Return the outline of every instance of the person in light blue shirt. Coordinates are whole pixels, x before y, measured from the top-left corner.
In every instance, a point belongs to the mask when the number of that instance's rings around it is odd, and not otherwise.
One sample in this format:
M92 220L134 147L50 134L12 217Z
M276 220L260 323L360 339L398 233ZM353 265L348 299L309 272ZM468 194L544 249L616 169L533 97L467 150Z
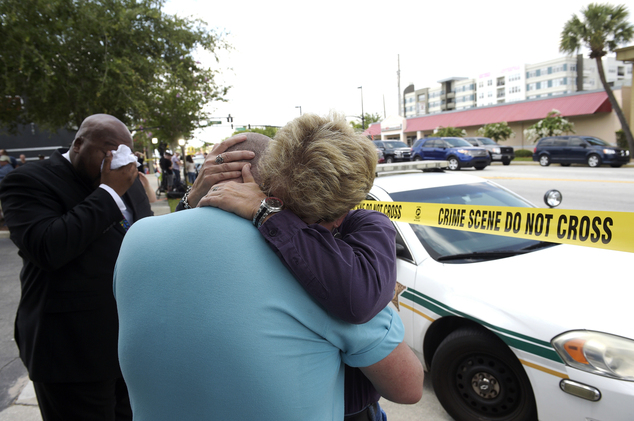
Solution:
M344 363L357 367L371 366L387 357L403 340L403 325L398 315L388 307L365 325L352 325L328 315L300 286L248 220L214 208L200 208L139 221L128 231L116 266L114 290L119 314L119 348L120 364L129 392L135 420L194 420L207 419L240 420L268 419L283 420L342 420L344 414L343 397ZM155 256L161 256L161 243L146 241L167 225L177 232L186 232L189 246L177 247L171 260L180 264L162 264Z
M403 326L397 314L387 307L366 324L353 325L329 315L298 283L248 220L215 208L200 208L139 221L127 234L115 268L114 289L119 315L119 358L136 420L211 419L342 420L344 415L344 364L360 368L385 398L401 403L416 403L422 394L422 365L403 341ZM160 260L161 243L146 241L168 226L188 240L178 249L168 264Z

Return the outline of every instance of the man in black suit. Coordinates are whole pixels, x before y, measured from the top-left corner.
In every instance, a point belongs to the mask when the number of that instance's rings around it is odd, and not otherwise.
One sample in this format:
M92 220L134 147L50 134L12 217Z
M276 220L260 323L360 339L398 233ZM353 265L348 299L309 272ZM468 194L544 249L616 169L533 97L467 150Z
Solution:
M113 116L98 113L84 120L68 152L55 151L48 160L35 162L12 171L0 185L0 197L12 240L17 246L24 265L21 274L22 293L15 323L15 336L21 357L33 382L44 421L55 420L132 420L129 400L119 367L117 355L118 322L112 284L114 267L128 224L153 214L134 162L111 170L112 152L122 144L132 148L132 137L125 125Z

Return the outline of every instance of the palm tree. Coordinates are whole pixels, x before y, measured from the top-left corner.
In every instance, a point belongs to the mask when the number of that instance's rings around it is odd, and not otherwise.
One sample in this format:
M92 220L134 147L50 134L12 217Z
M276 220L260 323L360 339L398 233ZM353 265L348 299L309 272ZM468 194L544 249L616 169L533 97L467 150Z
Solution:
M590 51L589 57L595 59L601 81L611 104L618 117L627 140L630 150L634 152L634 140L622 110L617 102L611 89L606 80L602 59L608 52L613 52L621 44L629 42L634 37L634 26L628 22L628 11L624 5L615 6L608 4L599 4L593 3L581 11L582 21L575 15L566 23L561 34L560 51L571 54L576 52L583 46L587 47Z

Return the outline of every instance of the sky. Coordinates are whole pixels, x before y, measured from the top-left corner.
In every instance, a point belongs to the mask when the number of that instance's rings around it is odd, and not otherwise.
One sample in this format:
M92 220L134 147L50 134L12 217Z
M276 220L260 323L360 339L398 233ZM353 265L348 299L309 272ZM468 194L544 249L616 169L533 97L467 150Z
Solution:
M559 50L560 34L566 21L591 2L574 0L516 2L483 0L479 1L328 0L308 1L268 0L168 0L163 9L165 13L204 20L210 28L224 34L234 49L221 53L219 65L209 55L197 54L198 60L222 72L217 82L231 86L225 103L214 102L208 107L213 117L233 116L234 127L253 125L283 126L302 113L326 114L335 110L351 119L364 113L375 113L383 117L398 115L398 72L400 66L400 92L411 83L417 88L436 87L438 81L451 77L475 78L480 74L522 64L532 64L564 56ZM215 144L234 132L224 117L223 124L197 131L190 143L195 145L203 141ZM630 21L634 22L634 10L630 7Z

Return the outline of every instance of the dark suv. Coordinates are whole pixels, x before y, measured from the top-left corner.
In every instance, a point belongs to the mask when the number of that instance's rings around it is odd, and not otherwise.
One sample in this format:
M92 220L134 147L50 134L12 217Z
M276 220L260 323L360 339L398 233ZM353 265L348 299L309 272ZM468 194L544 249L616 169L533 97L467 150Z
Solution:
M493 140L489 138L485 137L465 137L464 139L470 143L471 145L484 148L488 150L492 161L501 161L505 165L509 165L511 161L515 158L514 150L513 147L507 146L502 146L497 143Z
M540 139L534 149L533 156L533 161L537 161L543 166L547 166L553 163L559 163L563 166L567 166L573 163L586 163L591 167L597 167L603 164L608 164L613 167L620 167L630 161L630 154L629 150L620 148L612 145L607 142L595 137L589 136L554 136Z
M429 137L416 140L412 148L412 159L416 161L425 160L447 160L449 164L448 167L451 170L459 170L460 168L473 167L477 170L481 170L490 164L491 160L489 153L486 149L478 147L474 147L464 139L456 137Z
M400 161L410 161L411 157L411 148L406 144L404 142L392 140L376 140L378 141L373 141L377 148L383 152L384 158L384 163L390 163Z

